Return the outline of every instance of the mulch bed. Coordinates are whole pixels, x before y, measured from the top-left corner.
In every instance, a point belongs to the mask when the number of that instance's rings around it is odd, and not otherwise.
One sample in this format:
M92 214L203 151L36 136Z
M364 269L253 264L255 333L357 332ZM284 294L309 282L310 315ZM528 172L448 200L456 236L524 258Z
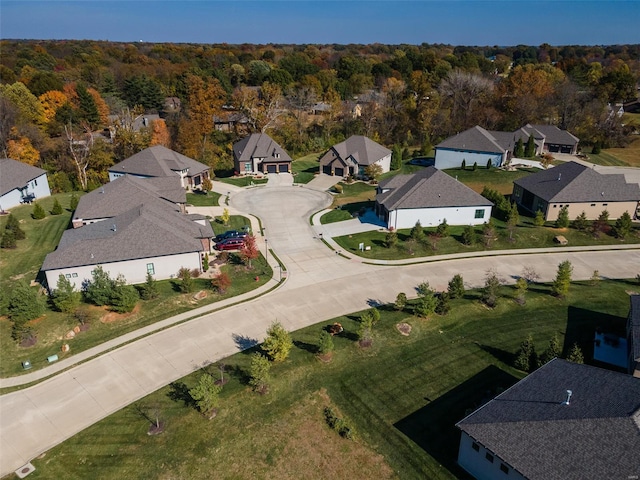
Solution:
M411 332L412 328L408 323L403 322L396 325L397 330L403 335L405 336L409 336L410 332Z

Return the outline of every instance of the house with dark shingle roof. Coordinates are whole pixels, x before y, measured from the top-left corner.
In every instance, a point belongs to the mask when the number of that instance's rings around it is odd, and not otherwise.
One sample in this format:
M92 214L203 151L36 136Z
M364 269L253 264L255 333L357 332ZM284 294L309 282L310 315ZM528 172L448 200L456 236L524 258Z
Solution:
M391 157L391 151L385 147L364 136L358 135L353 135L343 142L336 144L320 158L320 171L328 175L364 177L366 167L370 165L377 164L382 168L382 173L387 173L390 169Z
M630 297L630 309L627 321L627 325L626 329L627 335L628 361L628 372L635 377L640 378L640 294L632 294Z
M237 173L241 175L263 173L287 173L291 171L291 165L292 159L286 151L268 135L263 133L255 133L245 137L234 144L233 146L234 168Z
M156 145L146 149L132 156L113 166L108 170L110 182L124 175L128 175L140 178L171 177L177 176L180 180L183 188L197 189L201 186L203 181L209 178L209 167L195 160L160 145Z
M84 282L92 278L91 272L99 265L113 278L122 275L128 284L143 283L148 273L158 280L174 278L181 267L201 271L202 257L211 250L213 233L211 226L202 216L193 217L180 213L168 202L147 202L133 207L104 221L65 231L56 250L47 255L41 269L46 278L48 288L52 291L56 287L59 275L63 275L80 290Z
M24 203L28 203L39 198L46 197L51 195L46 172L45 170L11 159L0 159L0 211L9 209Z
M423 227L437 226L445 220L450 225L473 225L482 224L489 221L493 204L488 200L455 179L433 167L428 167L415 174L409 175L397 175L382 181L378 184L375 207L376 213L389 229L411 228L419 221Z
M555 358L456 424L461 431L458 459L458 464L476 479L583 480L622 479L637 478L640 473L640 380L630 375L570 362Z
M512 157L518 140L526 144L530 137L533 136L536 154L560 152L561 153L576 154L579 141L577 137L564 130L552 125L534 125L528 124L512 132L496 131L490 131L478 126L473 127L454 136L448 138L435 147L435 166L439 169L459 168L464 161L467 167L477 162L478 166L486 167L490 162L492 166L500 166L508 164Z
M125 175L106 184L81 197L72 218L72 224L74 228L110 219L138 205L155 203L166 204L177 212L185 213L186 193L177 176L169 177L155 177L146 179Z
M574 219L584 211L589 220L597 219L603 210L608 210L610 219L616 219L626 211L633 217L637 215L640 199L640 185L626 182L623 174L602 174L591 168L576 162L568 162L558 166L532 174L514 181L512 199L520 206L533 213L542 211L547 221L557 220L558 213L563 206L568 206L569 219Z

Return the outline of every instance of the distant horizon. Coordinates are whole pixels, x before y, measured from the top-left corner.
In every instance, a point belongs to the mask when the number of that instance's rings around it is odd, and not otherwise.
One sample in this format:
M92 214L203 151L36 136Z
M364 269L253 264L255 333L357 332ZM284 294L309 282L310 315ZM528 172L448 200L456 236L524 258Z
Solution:
M586 1L476 0L332 1L251 1L247 0L177 1L114 0L110 2L80 1L2 0L0 7L0 38L4 40L63 41L101 41L119 43L218 44L289 45L398 45L402 44L417 45L425 44L481 47L538 46L545 43L555 46L602 46L640 44L640 2L633 0Z

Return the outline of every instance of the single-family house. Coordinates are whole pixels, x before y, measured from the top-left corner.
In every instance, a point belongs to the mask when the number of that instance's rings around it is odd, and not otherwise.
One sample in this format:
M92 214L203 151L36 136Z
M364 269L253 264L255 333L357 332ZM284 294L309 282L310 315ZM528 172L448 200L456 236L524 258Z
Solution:
M430 166L414 174L408 175L398 175L381 181L378 186L375 202L376 213L389 229L411 228L419 221L423 227L436 226L446 220L449 225L478 225L489 221L493 203L450 176Z
M196 189L201 187L203 181L209 178L209 167L195 160L160 145L156 145L141 151L113 166L108 170L110 182L124 175L134 176L140 178L169 177L177 176L181 181L182 188Z
M626 331L627 335L628 361L628 373L636 377L640 378L640 294L632 294L630 297L630 309L627 321Z
M82 196L79 200L78 205L73 214L72 221L73 229L101 221L108 220L129 210L137 205L157 203L169 206L173 211L185 213L186 194L178 176L166 177L155 177L146 179L125 175L114 180Z
M365 168L376 163L382 168L382 173L387 173L390 169L391 157L391 150L362 135L353 135L343 142L337 144L332 147L320 158L320 171L328 175L345 176L365 177Z
M582 480L625 479L638 477L640 469L640 379L626 374L570 362L555 358L457 423L461 433L457 463L477 480L512 479L545 480L578 479Z
M105 221L89 224L80 228L66 230L63 234L57 249L47 255L41 268L50 291L56 288L59 275L63 275L80 290L84 282L92 279L92 271L99 265L114 278L122 274L127 284L143 283L148 273L158 280L173 278L182 267L202 271L202 257L211 251L213 234L210 223L198 215L194 217L177 212L169 203L150 202L138 205Z
M589 220L597 219L603 210L607 210L611 219L616 219L626 211L633 217L637 215L640 199L640 185L633 183L627 183L623 174L601 174L594 169L576 162L567 162L553 168L532 174L514 181L512 199L520 206L533 213L542 211L547 222L557 220L558 213L564 205L568 208L569 218L574 219L584 211Z
M234 168L238 174L277 173L287 173L291 171L291 165L292 159L284 149L270 137L266 134L262 133L255 133L245 137L237 142L233 146Z
M0 160L0 211L9 209L24 203L30 203L31 201L51 195L46 172L45 170L38 168L16 160L6 158Z
M214 126L217 131L232 132L237 132L240 130L247 130L249 121L247 116L243 113L238 111L231 111L227 110L220 113L221 114L213 116Z
M501 166L507 164L514 155L514 151L519 139L524 145L533 135L535 147L535 154L552 153L558 153L577 154L579 139L570 133L552 125L536 125L528 124L512 132L498 131L490 131L478 126L473 127L454 136L448 138L435 147L435 166L440 169L457 168L461 166L464 161L467 166L477 163L481 167L487 166L490 162L491 166Z

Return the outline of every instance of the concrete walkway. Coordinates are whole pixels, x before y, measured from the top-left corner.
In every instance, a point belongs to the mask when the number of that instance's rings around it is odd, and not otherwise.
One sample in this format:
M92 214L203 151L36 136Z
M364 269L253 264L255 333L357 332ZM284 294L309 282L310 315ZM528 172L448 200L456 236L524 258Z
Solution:
M273 252L287 265L286 282L267 294L257 298L254 291L237 304L241 298L230 299L227 305L218 304L205 308L220 308L210 313L189 312L189 316L204 313L192 320L178 324L116 348L32 386L0 397L0 474L7 474L53 446L119 409L192 372L204 364L220 360L263 339L267 327L274 319L282 322L288 330L294 330L377 304L392 302L401 290L415 298L415 286L426 279L435 289L443 290L453 275L462 273L468 288L481 285L487 268L495 268L506 283L513 283L525 265L534 265L542 281L551 281L561 260L569 260L574 265L574 279L588 279L596 269L606 278L634 277L640 264L640 249L589 252L555 249L548 254L511 252L506 257L454 258L393 268L365 263L358 257L343 257L328 249L308 220L311 215L325 209L332 201L328 194L311 189L292 186L230 190L230 209L261 217L269 247L267 257L271 265L275 266ZM273 279L262 291L278 284Z

